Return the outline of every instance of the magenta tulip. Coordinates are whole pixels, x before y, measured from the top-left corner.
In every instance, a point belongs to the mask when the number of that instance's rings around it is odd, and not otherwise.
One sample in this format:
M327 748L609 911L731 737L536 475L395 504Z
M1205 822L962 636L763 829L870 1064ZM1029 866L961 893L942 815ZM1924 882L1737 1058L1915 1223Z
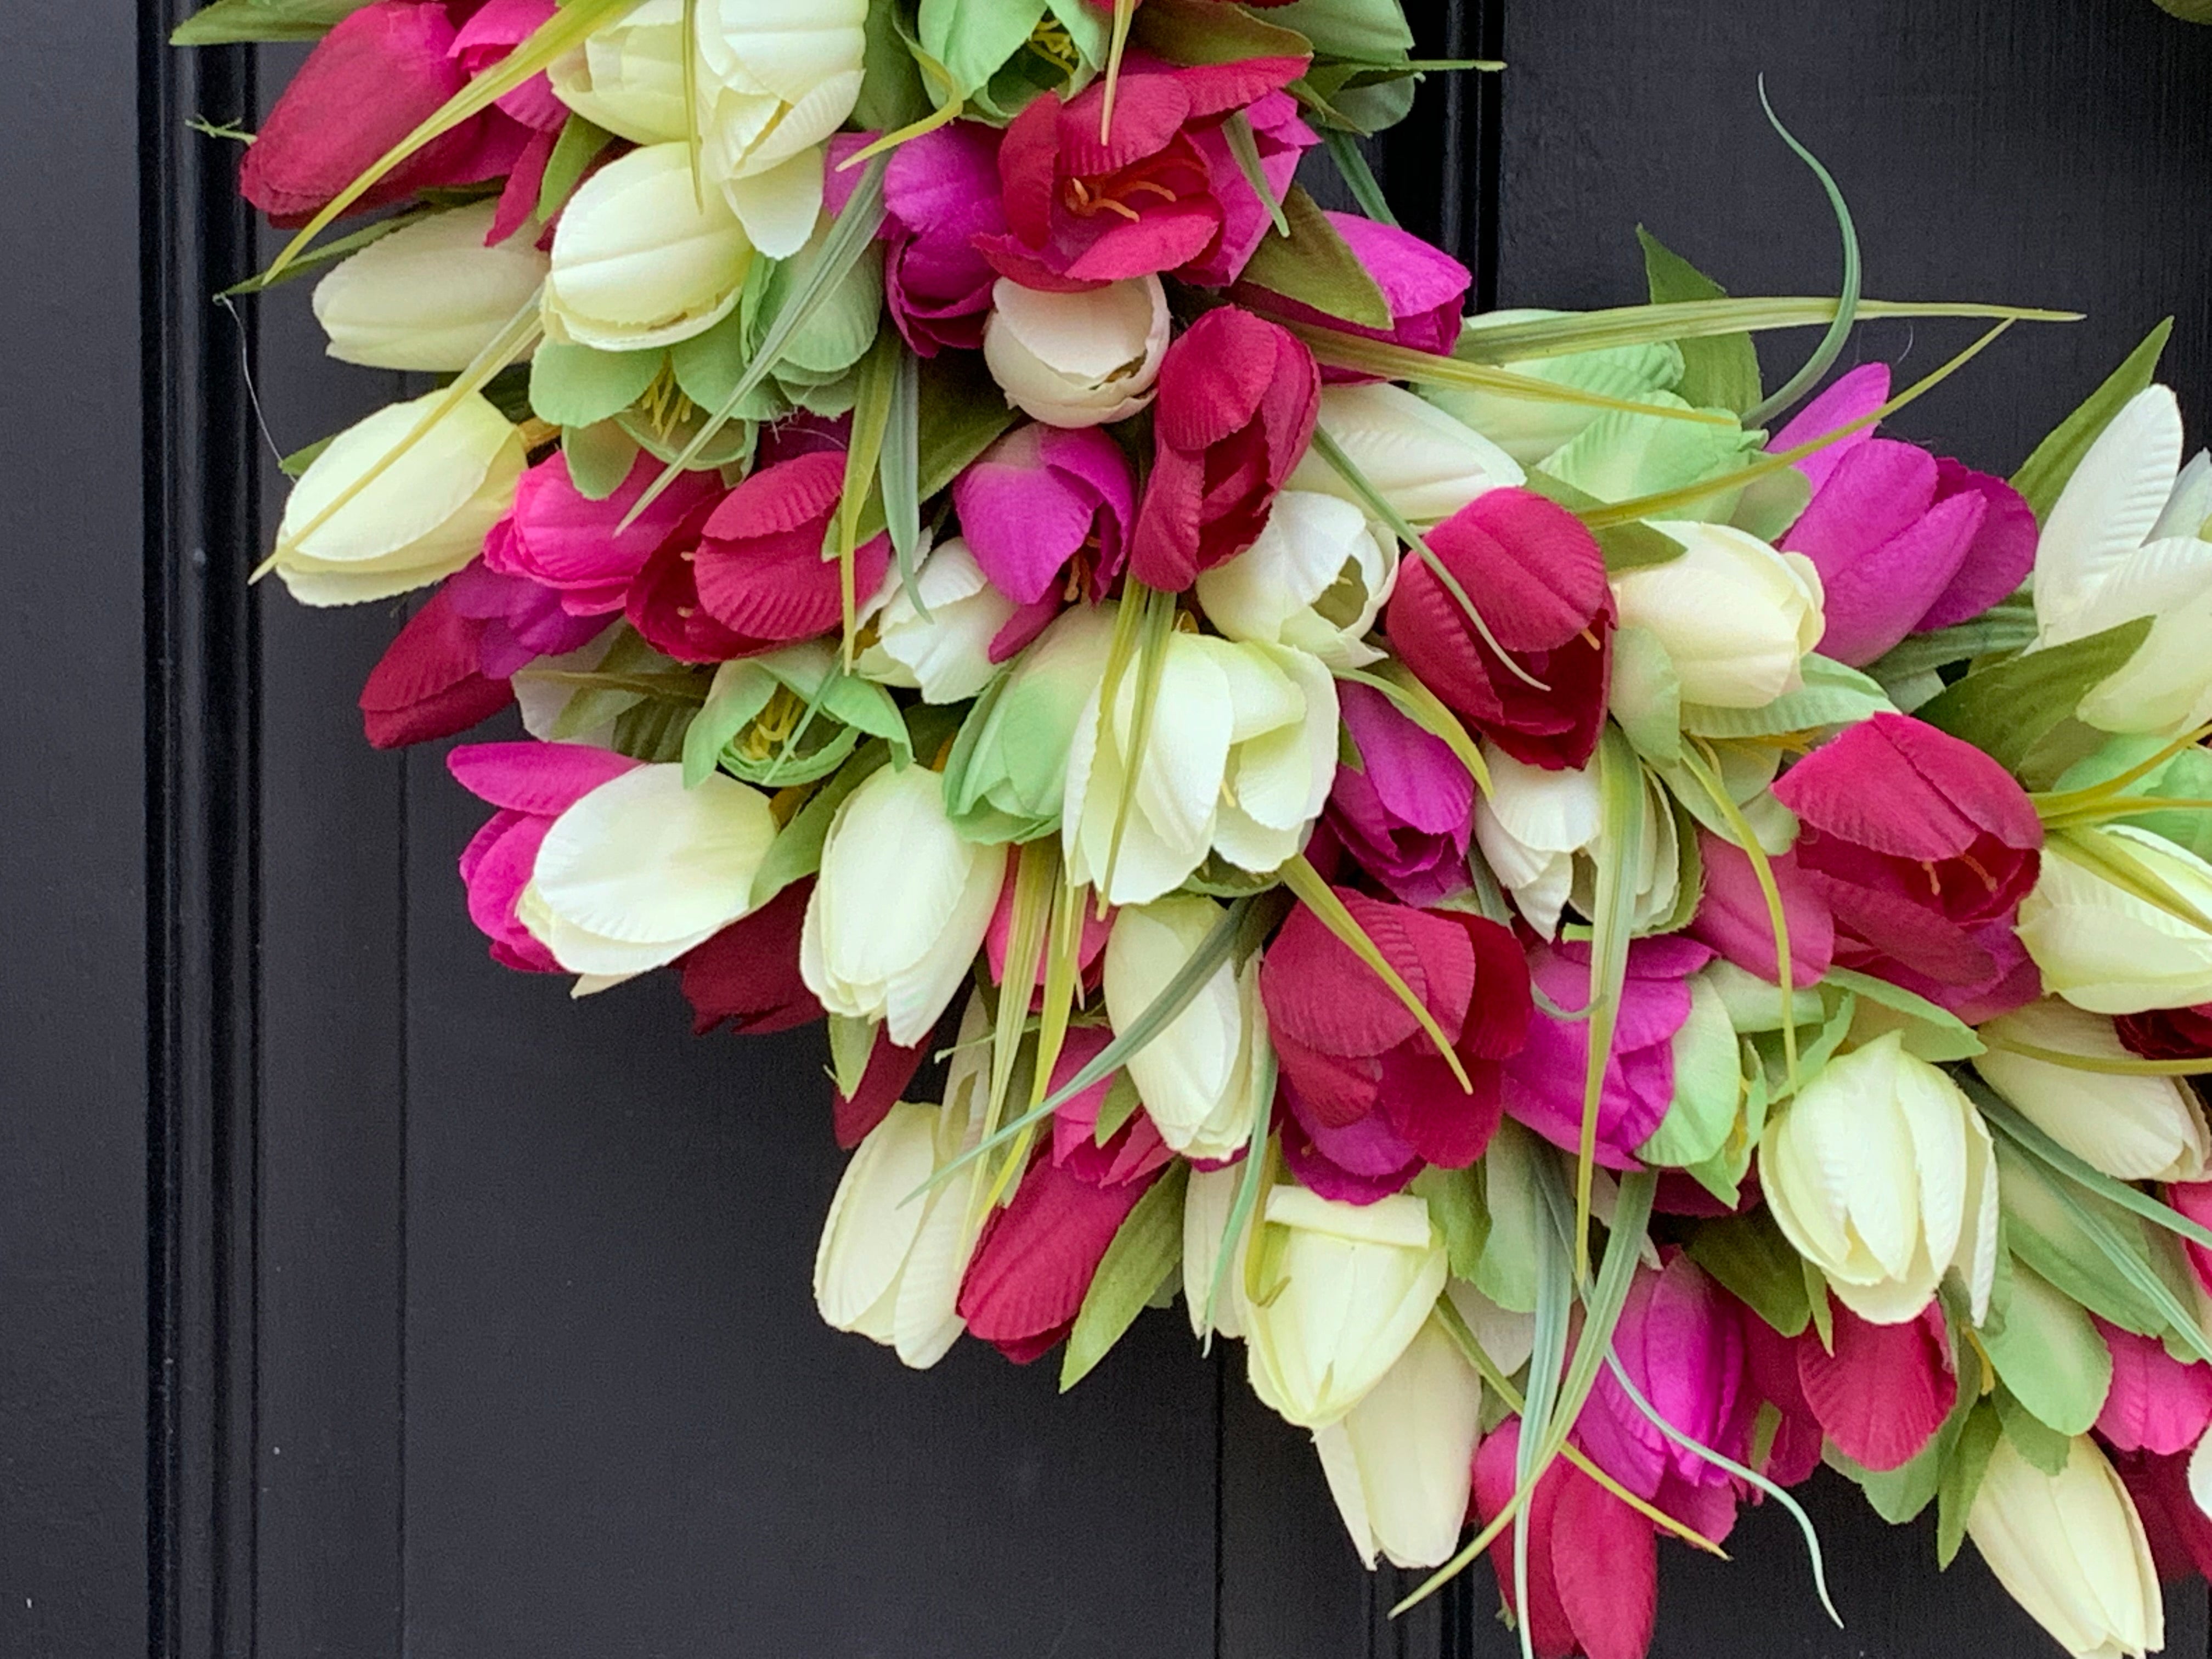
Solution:
M1388 696L1366 686L1346 681L1338 686L1340 716L1360 759L1358 768L1340 763L1326 817L1348 854L1402 902L1421 908L1468 890L1474 797L1474 780L1447 744L1400 712Z
M1899 1324L1877 1325L1863 1319L1838 1303L1832 1306L1833 1350L1830 1352L1810 1328L1796 1340L1799 1380L1808 1406L1836 1449L1869 1469L1881 1471L1899 1468L1917 1454L1939 1430L1956 1401L1958 1378L1941 1303L1932 1303L1919 1316Z
M459 614L483 625L477 639L481 670L487 675L504 678L540 657L560 655L583 647L609 626L604 616L577 616L565 607L562 592L526 577L497 574L480 557L448 579L441 591Z
M1213 252L1183 266L1177 274L1185 281L1201 287L1224 287L1235 281L1273 227L1273 215L1254 190L1220 124L1193 125L1189 133L1206 168L1210 191L1222 211L1222 234ZM1273 201L1280 202L1294 181L1301 155L1321 141L1299 115L1297 100L1284 92L1270 92L1254 100L1243 112L1252 133L1261 172Z
M1330 211L1324 215L1380 289L1394 319L1389 330L1360 325L1292 299L1247 283L1236 296L1255 307L1289 319L1314 324L1437 355L1448 355L1458 338L1471 274L1463 264L1420 238L1398 228L1358 215ZM1323 379L1338 382L1366 378L1344 370L1323 368Z
M539 848L557 817L590 792L634 769L640 763L602 749L567 743L507 742L458 746L447 757L448 769L462 787L498 809L469 843L459 862L471 918L489 939L493 959L518 970L547 973L563 971L546 947L525 928L516 915L515 905L533 872Z
M1592 1659L1642 1659L1649 1649L1656 1617L1657 1593L1656 1537L1651 1523L1577 1468L1557 1459L1540 1478L1526 1507L1528 1607L1517 1607L1515 1527L1503 1528L1489 1549L1503 1601L1525 1622L1532 1647L1540 1659L1564 1659L1578 1652ZM1486 1524L1501 1514L1518 1487L1517 1458L1522 1424L1510 1417L1481 1443L1474 1458L1474 1502Z
M1751 860L1741 848L1701 829L1698 840L1705 878L1704 894L1688 933L1738 967L1771 982L1778 981L1781 965L1771 914ZM1792 985L1802 988L1819 982L1835 957L1834 921L1826 902L1800 871L1794 851L1768 859L1781 902L1790 949Z
M1686 1255L1677 1254L1660 1271L1640 1267L1633 1279L1613 1339L1614 1353L1638 1393L1668 1423L1698 1442L1739 1461L1747 1455L1752 1413L1740 1408L1746 1359L1741 1307ZM1638 1409L1608 1366L1602 1370L1575 1428L1579 1444L1602 1468L1641 1498L1656 1498L1668 1476L1691 1487L1726 1487L1731 1479L1724 1469L1668 1438Z
M893 321L917 356L933 357L944 349L980 349L996 273L975 246L975 238L1006 233L998 170L999 133L978 123L959 122L915 137L892 151L884 175L884 296ZM836 177L857 181L857 168Z
M2094 1320L2112 1357L2112 1376L2095 1428L2115 1449L2168 1455L2191 1449L2212 1422L2212 1365L2175 1359L2159 1340L2127 1332L2100 1319Z
M557 450L525 472L518 483L514 509L486 537L483 562L493 573L525 578L560 592L562 606L578 617L601 617L622 611L629 588L651 555L695 514L723 493L713 472L683 472L625 529L622 521L664 471L664 463L641 451L623 482L605 500L588 499L573 483L563 452Z
M483 641L486 624L466 615L455 603L449 586L441 588L406 623L369 674L358 699L368 741L378 749L397 748L453 735L479 724L514 700L506 674L484 672Z
M1095 603L1106 597L1126 561L1127 530L1134 516L1134 483L1127 458L1109 436L1097 428L1066 429L1030 422L1000 438L954 481L951 494L962 534L992 586L1022 607L992 642L991 659L1004 661L1035 637L1065 604L1081 598Z

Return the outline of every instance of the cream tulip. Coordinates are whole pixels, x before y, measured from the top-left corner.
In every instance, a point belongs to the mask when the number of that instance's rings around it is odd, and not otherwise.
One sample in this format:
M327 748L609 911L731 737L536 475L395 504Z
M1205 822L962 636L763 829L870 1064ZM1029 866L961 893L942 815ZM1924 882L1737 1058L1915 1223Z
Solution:
M1324 387L1318 420L1319 428L1340 446L1353 465L1396 512L1415 525L1434 523L1449 517L1488 489L1524 483L1523 469L1503 450L1449 413L1395 385L1377 382ZM1364 507L1364 499L1324 454L1310 449L1293 471L1287 487L1334 495Z
M1218 1160L1247 1146L1273 1073L1265 1015L1257 991L1257 955L1240 972L1225 959L1178 1015L1127 1060L1125 1068L1150 1118L1170 1148L1196 1159ZM1103 975L1104 1000L1109 1020L1117 1031L1133 1025L1190 959L1226 912L1224 906L1203 896L1181 895L1117 911L1105 951Z
M1422 1198L1402 1192L1364 1206L1326 1199L1303 1188L1278 1186L1267 1194L1260 1237L1259 1279L1273 1294L1246 1309L1251 1383L1262 1401L1291 1423L1315 1430L1341 1420L1389 1372L1426 1322L1447 1278L1446 1250Z
M986 325L983 348L987 366L1010 404L1046 425L1073 429L1124 420L1149 404L1169 341L1170 319L1164 289L1158 276L1149 275L1080 293L1055 293L1030 289L1001 278L994 287L994 310Z
M735 308L756 252L744 228L720 195L696 193L688 149L682 143L661 143L632 151L606 166L580 185L561 216L553 244L543 305L548 337L607 351L629 351L670 345L706 331Z
M1333 495L1286 489L1277 495L1266 526L1250 549L1197 575L1195 594L1208 620L1229 639L1287 646L1310 653L1333 668L1360 668L1380 659L1384 653L1365 641L1395 583L1399 560L1395 539L1379 532L1358 507Z
M2094 1013L2117 1014L2187 1006L2212 1000L2212 931L2118 885L2065 837L2051 837L2044 848L2038 884L2021 903L2018 930L2021 940L2041 971L2045 989ZM2162 838L2125 824L2081 832L2111 855L2137 863L2203 918L2212 919L2212 864Z
M859 654L854 666L861 676L886 685L919 690L925 702L940 704L963 702L975 696L999 670L988 653L994 637L1016 612L1017 605L989 584L964 539L954 537L932 549L915 573L916 596L902 591L895 568L861 618L875 623L876 641Z
M337 360L372 367L422 372L457 372L464 369L536 295L550 264L529 235L515 235L487 246L496 205L488 201L409 222L341 262L315 286L313 312L328 337L327 355Z
M1948 1269L1960 1270L1976 1318L1985 1310L1995 1270L1997 1192L1990 1133L1964 1093L1937 1067L1905 1052L1895 1031L1830 1061L1766 1126L1759 1147L1761 1184L1773 1218L1799 1254L1820 1270L1843 1303L1869 1322L1901 1323L1924 1310Z
M1434 1317L1426 1322L1391 1368L1341 1419L1315 1431L1316 1445L1333 1496L1355 1547L1371 1570L1380 1556L1402 1569L1442 1565L1457 1549L1471 1496L1472 1461L1480 1436L1482 1382Z
M1595 769L1553 770L1525 764L1492 745L1486 745L1485 757L1491 772L1491 790L1477 796L1475 839L1484 859L1531 927L1547 939L1554 938L1573 884L1576 855L1595 842L1601 830L1601 802Z
M1805 555L1779 551L1747 532L1726 525L1655 520L1653 527L1683 544L1684 553L1666 562L1624 573L1612 579L1621 627L1642 627L1658 639L1676 670L1683 702L1723 708L1757 708L1802 685L1802 659L1817 645L1824 630L1823 592L1818 571Z
M1209 1331L1238 1340L1244 1336L1243 1268L1252 1226L1249 1215L1230 1249L1230 1260L1224 1270L1218 1267L1245 1170L1241 1163L1214 1169L1192 1168L1187 1186L1183 1217L1182 1267L1184 1302L1194 1336L1206 1340Z
M1982 1078L2063 1147L2116 1180L2203 1181L2212 1146L2202 1106L2180 1079L2084 1069L2034 1057L2013 1047L2014 1043L2100 1060L2128 1062L2136 1057L2120 1042L2111 1018L2074 1007L2062 1000L2048 999L1991 1021L1979 1033L1989 1048L1972 1062Z
M868 777L838 808L827 833L817 882L809 899L799 944L801 976L829 1012L861 1019L881 1019L892 1042L910 1047L925 1038L963 983L987 933L1006 873L1006 849L974 844L959 836L945 814L942 776L921 765L883 768Z
M1101 717L1103 685L1077 723L1067 765L1063 848L1071 878L1098 887L1115 905L1144 903L1179 888L1212 854L1254 874L1270 872L1302 848L1334 778L1338 718L1334 682L1325 666L1303 652L1176 632L1168 641L1142 757L1132 757L1139 676L1122 675L1110 720ZM1133 789L1124 790L1133 764L1137 773Z
M435 392L377 411L332 440L294 486L278 528L274 568L295 599L313 606L339 605L383 599L434 583L467 564L480 551L485 534L510 509L527 458L520 432L481 394L465 397L410 443L406 441L446 396Z
M680 763L641 766L593 789L556 818L538 852L531 879L518 901L517 915L565 969L585 975L623 977L667 964L749 912L753 880L777 831L766 794L722 774L686 788Z
M1969 1512L1966 1532L2001 1584L2068 1652L2080 1659L2138 1659L2164 1646L2163 1602L2145 1531L2127 1489L2094 1442L2085 1435L2072 1440L2066 1465L2057 1476L2045 1474L2026 1459L2006 1437L1998 1437Z

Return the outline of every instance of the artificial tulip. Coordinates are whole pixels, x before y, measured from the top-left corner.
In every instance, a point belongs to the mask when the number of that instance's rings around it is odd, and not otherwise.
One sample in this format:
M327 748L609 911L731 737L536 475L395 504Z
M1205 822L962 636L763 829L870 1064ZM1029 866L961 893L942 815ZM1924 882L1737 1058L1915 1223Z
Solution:
M1383 693L1348 680L1338 686L1340 715L1358 761L1340 760L1329 800L1328 821L1354 860L1403 903L1424 907L1467 890L1470 884L1468 854L1477 799L1474 779L1449 744L1402 713Z
M702 1035L727 1023L745 1035L766 1035L821 1019L823 1012L799 972L799 939L812 883L802 880L787 887L764 905L728 926L678 960L682 991L693 1009L695 1034Z
M1528 925L1545 939L1553 938L1573 887L1577 857L1595 844L1601 830L1601 805L1595 771L1588 767L1561 770L1526 764L1495 747L1486 756L1492 787L1475 803L1474 835L1483 857Z
M1830 1310L1831 1344L1809 1328L1794 1342L1797 1380L1802 1402L1836 1449L1869 1470L1884 1472L1901 1468L1921 1452L1941 1429L1955 1406L1960 1380L1941 1304L1930 1304L1912 1318L1879 1324L1859 1316L1848 1304Z
M499 575L523 578L558 592L562 607L574 617L599 617L622 611L630 585L653 553L698 511L720 495L719 481L712 472L682 472L625 529L623 523L665 468L641 451L623 481L604 500L587 497L574 483L564 453L556 451L524 473L517 485L513 511L484 538L484 564Z
M1111 605L1067 611L1021 653L1003 679L987 691L968 714L946 767L948 806L956 823L974 840L1027 842L1060 830L1069 758L1077 732L1085 720L1096 720L1096 700L1111 648L1115 612Z
M470 729L513 702L514 694L507 678L484 672L484 623L468 616L455 604L450 582L431 596L394 638L366 680L359 699L366 737L374 748L388 749L428 741Z
M2212 918L2212 864L2160 838L2124 824L2079 833L2099 839L2115 855L2139 864L2196 913L2192 921L2118 884L2066 839L2056 840L2046 848L2039 879L2020 905L2018 934L2050 991L2092 1012L2120 1015L2185 1007L2212 1000L2212 933L2200 921Z
M991 585L1021 607L1013 620L991 643L990 659L1001 661L1028 643L1068 602L1104 600L1126 559L1127 530L1134 517L1134 486L1128 459L1113 439L1096 428L1067 428L1024 422L998 441L955 480L951 492L963 534Z
M1015 603L990 584L966 541L956 537L935 545L915 573L915 592L908 593L895 576L863 612L862 623L872 623L877 638L857 658L855 672L882 684L920 690L924 702L939 704L964 702L980 692L995 671L988 652L992 641L1015 616Z
M945 814L942 776L923 766L884 767L870 775L840 805L830 825L802 937L801 963L805 981L830 1013L883 1021L891 1042L915 1045L931 1030L964 980L990 923L1007 864L1004 849L970 843L957 834Z
M1339 446L1364 481L1398 514L1417 526L1448 519L1488 490L1519 486L1526 481L1522 468L1497 445L1449 414L1397 386L1375 382L1327 386L1322 394L1316 427ZM1364 497L1325 455L1310 449L1286 482L1286 488L1333 494L1364 508Z
M945 349L979 349L997 275L972 244L975 236L1004 233L1006 226L996 165L999 134L980 123L962 121L914 137L892 152L884 175L884 297L890 318L917 356L932 358Z
M1641 627L1656 637L1676 672L1682 701L1712 707L1756 709L1802 684L1802 659L1820 641L1824 629L1820 574L1803 555L1781 552L1732 526L1664 520L1652 526L1682 544L1684 552L1667 561L1624 573L1611 581L1620 625Z
M1677 1253L1662 1268L1639 1267L1632 1280L1613 1338L1613 1354L1638 1392L1668 1425L1702 1444L1741 1462L1748 1452L1752 1413L1739 1409L1746 1361L1741 1307L1686 1255ZM1731 1478L1724 1468L1667 1437L1642 1413L1609 1366L1601 1369L1590 1397L1576 1423L1576 1439L1594 1461L1638 1496L1655 1498L1669 1479L1692 1487L1725 1487Z
M327 354L337 360L371 367L424 372L457 372L465 368L519 312L532 301L549 270L548 258L526 239L512 238L486 246L495 210L491 204L478 204L404 224L339 264L315 286L311 305L328 338Z
M1473 1462L1479 1437L1482 1385L1479 1376L1436 1319L1425 1323L1391 1368L1341 1419L1315 1431L1316 1443L1329 1487L1355 1547L1370 1570L1380 1556L1401 1568L1431 1568L1444 1563L1457 1547L1471 1497Z
M1241 1163L1208 1169L1194 1166L1188 1177L1183 1212L1182 1273L1184 1300L1194 1336L1205 1341L1212 1332L1237 1340L1246 1334L1243 1310L1243 1267L1252 1231L1249 1215L1234 1241L1226 1237L1245 1171ZM1224 1264L1220 1258L1225 1248L1231 1259Z
M1697 838L1705 884L1698 909L1688 932L1731 963L1771 983L1778 983L1782 969L1772 915L1755 867L1743 848L1703 829ZM1768 856L1767 866L1781 903L1790 954L1790 976L1793 986L1801 989L1818 983L1833 961L1836 924L1832 911L1800 871L1794 852Z
M2097 1432L2109 1446L2119 1451L2171 1455L2193 1449L2212 1424L2212 1364L2174 1358L2158 1338L2142 1336L2098 1319L2094 1323L2112 1358L2112 1379L2096 1422Z
M756 252L743 227L717 192L696 193L689 150L681 143L659 143L629 152L599 170L580 185L558 219L544 289L544 320L548 337L612 353L671 345L706 331L735 309Z
M1265 526L1248 550L1198 573L1194 590L1207 619L1226 637L1291 647L1307 652L1334 668L1362 668L1379 660L1383 653L1366 641L1397 576L1398 559L1395 539L1382 535L1358 508L1339 498L1315 492L1285 490L1275 497Z
M458 746L447 757L448 769L462 786L497 810L465 848L459 863L471 919L489 939L492 958L519 971L561 972L562 964L517 916L517 904L532 876L540 848L556 818L592 791L636 769L639 763L603 749L565 743L495 743Z
M1048 1154L1033 1161L1008 1205L991 1217L959 1289L957 1309L971 1332L1018 1363L1031 1362L1066 1335L1079 1313L1107 1249L1158 1171L1128 1181L1100 1182Z
M480 393L464 398L408 445L408 438L446 395L434 392L380 410L333 438L293 487L279 526L274 568L296 600L313 605L338 605L384 599L434 582L468 564L511 503L526 459L521 434Z
M1323 216L1375 283L1390 312L1393 325L1387 329L1360 325L1283 295L1246 288L1237 291L1252 304L1273 314L1438 355L1448 355L1460 333L1465 298L1473 277L1467 267L1437 247L1397 227L1357 214L1325 210ZM1325 378L1345 379L1345 371L1324 371Z
M2094 1443L2085 1436L2072 1440L2065 1466L2057 1476L2044 1474L2002 1437L1993 1449L1969 1514L1966 1532L2001 1584L2070 1654L2080 1659L2138 1659L2164 1645L2163 1601L2143 1525L2123 1482Z
M841 450L819 450L781 459L750 473L706 519L688 562L701 612L727 634L712 656L732 656L830 632L839 625L842 608L838 562L823 557L824 539L842 495L847 460ZM880 587L891 556L888 534L873 538L855 550L854 592L864 601ZM634 586L629 601L634 622L639 615L639 592Z
M1169 344L1170 318L1159 278L1148 276L1089 290L1066 293L1036 291L1002 279L994 285L993 311L984 331L983 351L988 369L1011 404L1047 425L1074 429L1124 421L1150 404Z
M2109 1019L2052 998L2002 1016L1981 1029L1987 1049L1972 1061L1982 1078L2067 1150L2114 1179L2194 1182L2203 1179L2212 1149L2203 1108L2185 1080L2096 1068L2095 1061L2127 1063L2132 1058ZM2093 1064L2078 1067L2036 1057L2011 1047L2015 1043L2081 1057Z

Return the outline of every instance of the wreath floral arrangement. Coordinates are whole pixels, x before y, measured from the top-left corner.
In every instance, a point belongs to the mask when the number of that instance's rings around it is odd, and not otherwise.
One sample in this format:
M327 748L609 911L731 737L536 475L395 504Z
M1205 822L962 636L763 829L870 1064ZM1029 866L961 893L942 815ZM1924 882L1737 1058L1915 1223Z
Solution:
M336 357L438 379L304 454L267 568L311 605L428 591L361 695L371 743L446 738L518 703L528 737L453 748L453 775L495 810L459 861L470 910L501 963L596 990L672 966L704 1030L827 1021L846 1170L815 1269L823 1316L927 1367L964 1333L1079 1381L1146 1307L1182 1300L1198 1340L1241 1340L1259 1397L1311 1434L1357 1550L1447 1577L1488 1551L1525 1653L1629 1659L1649 1644L1660 1535L1717 1551L1742 1503L1780 1503L1825 1460L1894 1522L1935 1506L1939 1560L1970 1536L2003 1584L2072 1654L2142 1654L2162 1643L2160 1577L2212 1567L2212 1139L2192 1079L2212 1070L2212 459L2185 453L2156 333L2005 482L1877 428L2031 311L1863 301L1850 219L1825 171L1846 250L1838 299L1735 299L1648 236L1649 304L1464 317L1468 270L1397 226L1356 144L1410 106L1423 64L1394 0L220 0L178 38L317 42L244 156L244 194L298 237L254 287L324 265L313 301ZM1872 362L1827 380L1855 318L1981 317L1990 331L1911 388ZM1825 326L1803 369L1769 392L1752 332ZM1360 212L1324 210L1296 178L1325 149ZM932 1051L948 1062L941 1103L907 1098Z

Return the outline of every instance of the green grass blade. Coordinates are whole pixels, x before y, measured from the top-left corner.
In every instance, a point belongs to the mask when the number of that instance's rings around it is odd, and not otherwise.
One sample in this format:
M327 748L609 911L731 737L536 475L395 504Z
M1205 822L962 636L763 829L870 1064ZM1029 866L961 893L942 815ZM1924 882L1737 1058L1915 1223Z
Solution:
M1267 210L1276 235L1288 238L1291 230L1282 204L1266 175L1250 120L1243 109L1231 112L1220 131L1239 169L1256 198Z
M832 531L838 562L844 663L849 672L856 647L858 596L855 590L855 562L860 526L875 478L890 418L895 356L902 348L896 330L879 326L878 337L858 366L841 495ZM901 564L902 591L927 622L927 617L908 564Z
M903 582L908 580L921 544L920 427L920 360L902 345L897 355L878 472L878 486L884 513ZM918 612L926 617L917 590L915 601Z
M1385 664L1383 672L1340 667L1332 671L1338 679L1365 686L1386 696L1401 714L1433 736L1446 744L1486 795L1491 793L1490 772L1477 744L1456 715L1418 679L1395 664ZM1398 668L1398 675L1388 672Z
M1836 313L1818 346L1800 369L1782 386L1744 415L1746 428L1761 428L1774 416L1793 405L1818 384L1840 354L1855 320L1861 295L1862 264L1855 227L1845 200L1829 170L1783 125L1769 100L1762 75L1758 84L1762 107L1775 131L1819 179L1835 216L1843 246L1843 268Z
M1475 318L1454 348L1454 356L1464 362L1493 366L1641 344L1830 325L1838 311L1838 301L1832 297L1731 297L1715 300L1657 302L1486 325ZM2082 313L1970 302L1909 302L1863 300L1856 309L1859 319L1960 319L2059 323L2082 320Z
M1272 1162L1270 1132L1275 1094L1277 1060L1271 1045L1267 1055L1260 1087L1255 1090L1254 1122L1237 1188L1217 1253L1204 1314L1205 1337L1204 1352L1210 1352L1214 1330L1214 1316L1238 1240L1258 1216Z
M2096 1195L2203 1248L2212 1249L2212 1230L2174 1211L2171 1206L2133 1186L2106 1176L2061 1145L1975 1076L1960 1070L1954 1077L1973 1100L1988 1126L2057 1173Z
M1642 842L1647 804L1642 763L1619 726L1607 723L1597 753L1602 833L1591 849L1595 871L1591 941L1585 1087L1577 1159L1573 1254L1577 1278L1586 1277L1599 1111L1625 985L1633 919L1637 853Z
M1353 133L1332 126L1322 127L1323 143L1338 173L1362 212L1370 220L1396 228L1400 223Z

